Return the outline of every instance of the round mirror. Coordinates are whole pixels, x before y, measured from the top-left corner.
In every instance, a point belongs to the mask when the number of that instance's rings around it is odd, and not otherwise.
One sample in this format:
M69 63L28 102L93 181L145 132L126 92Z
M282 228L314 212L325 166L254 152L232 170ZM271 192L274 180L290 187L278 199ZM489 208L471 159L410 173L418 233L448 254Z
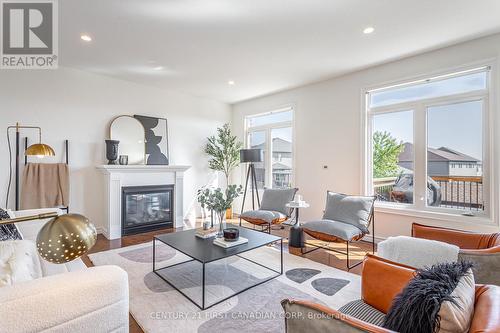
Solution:
M128 164L144 164L145 158L145 131L143 126L135 117L123 115L118 117L113 120L110 126L110 140L119 140L118 151L118 155L128 155Z

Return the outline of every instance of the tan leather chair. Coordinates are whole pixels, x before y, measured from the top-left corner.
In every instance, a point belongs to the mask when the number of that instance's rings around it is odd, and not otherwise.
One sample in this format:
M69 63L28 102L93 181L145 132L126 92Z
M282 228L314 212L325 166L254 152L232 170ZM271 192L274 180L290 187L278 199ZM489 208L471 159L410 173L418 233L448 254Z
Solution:
M282 305L285 311L286 333L304 333L337 332L347 333L358 332L387 333L393 332L379 326L368 323L322 305L308 301L292 300L287 299L282 301ZM413 268L393 262L368 254L363 263L361 295L363 302L383 313L387 313L395 296L401 292L416 272ZM500 287L491 285L476 285L475 311L469 333L489 333L500 332Z
M500 233L483 234L438 227L429 226L413 223L412 226L412 237L439 241L455 245L460 248L459 259L464 260L471 261L474 265L473 269L476 282L478 283L500 285Z
M269 233L270 235L272 226L281 224L290 218L292 210L286 206L289 202L293 200L298 189L299 188L287 188L285 189L265 189L262 198L259 209L242 212L239 217L240 221L239 225L242 226L242 220L243 220L255 226L259 226L261 230Z
M441 241L446 243L453 244L464 250L468 250L468 252L483 253L496 253L500 252L500 233L485 234L469 232L446 228L429 226L413 223L412 226L412 237Z

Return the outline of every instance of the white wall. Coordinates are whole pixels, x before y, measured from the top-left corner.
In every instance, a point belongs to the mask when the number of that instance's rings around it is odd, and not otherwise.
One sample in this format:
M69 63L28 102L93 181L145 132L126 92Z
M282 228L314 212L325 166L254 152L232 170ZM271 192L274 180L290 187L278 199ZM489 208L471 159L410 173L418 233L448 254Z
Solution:
M494 58L498 68L498 59L500 55L500 34L476 40L356 72L326 81L235 104L233 108L233 130L243 139L245 115L265 112L291 103L295 108L295 182L300 192L312 207L301 212L301 220L308 220L321 217L327 189L347 193L361 193L363 186L362 124L363 92L365 88L423 75L431 74L484 60ZM404 234L409 235L411 222L416 222L479 231L498 231L498 214L494 219L493 225L481 225L456 219L425 219L399 214L379 212L376 215L377 237L386 237L391 235ZM499 156L498 131L500 127L499 106L493 100L495 117L491 122L495 137L495 150ZM494 175L498 185L498 161L495 161ZM498 69L496 70L493 84L500 82ZM239 179L240 172L235 172L235 180ZM498 197L496 195L495 208L498 209ZM498 95L498 85L493 89Z
M186 216L194 216L195 196L197 188L209 182L215 176L208 169L207 157L202 150L207 136L215 134L217 127L230 120L230 107L226 104L174 92L166 91L77 70L61 68L57 70L44 70L24 71L18 70L0 71L0 208L5 205L6 190L8 179L8 155L6 137L6 127L17 122L24 125L41 126L43 130L43 141L55 148L57 156L51 161L63 161L64 156L63 141L67 138L70 142L71 189L70 198L70 212L79 212L87 216L99 226L104 218L104 186L101 182L103 178L94 167L106 163L104 141L107 137L109 123L115 116L123 114L128 115L141 114L168 118L171 164L192 165L185 175L185 188L184 205ZM36 140L35 131L25 132L30 133L31 141ZM9 207L13 208L15 198L11 195Z

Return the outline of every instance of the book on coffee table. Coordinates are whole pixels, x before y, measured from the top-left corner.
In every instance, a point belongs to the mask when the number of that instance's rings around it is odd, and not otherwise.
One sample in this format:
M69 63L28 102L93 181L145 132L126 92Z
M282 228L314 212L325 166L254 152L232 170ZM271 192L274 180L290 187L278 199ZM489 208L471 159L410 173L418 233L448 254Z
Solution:
M218 238L214 239L213 244L224 248L228 248L248 243L248 239L240 236L237 241L227 241L223 239L225 238Z
M213 237L217 235L217 231L216 228L211 228L204 230L206 229L201 228L197 228L196 231L195 236L200 238L205 239Z

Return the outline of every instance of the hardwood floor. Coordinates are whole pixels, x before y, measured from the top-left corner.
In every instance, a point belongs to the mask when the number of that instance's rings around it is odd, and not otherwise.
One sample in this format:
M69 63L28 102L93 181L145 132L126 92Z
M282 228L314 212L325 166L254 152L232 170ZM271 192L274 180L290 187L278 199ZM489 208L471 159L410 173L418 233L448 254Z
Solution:
M94 253L134 245L151 241L155 235L175 232L183 229L173 229L162 229L155 231L129 236L125 236L120 239L108 241L104 236L99 235L96 244L88 253ZM320 249L311 253L304 255L304 257L320 263L346 271L346 256L330 251ZM371 250L371 243L357 242L350 246L351 261L358 260L362 260L366 252ZM144 333L132 316L130 316L129 332L134 333ZM289 227L282 229L278 227L274 227L272 231L273 234L286 238L288 237ZM335 243L330 245L340 250L345 251L345 244ZM94 266L86 254L82 259L87 266ZM361 270L361 266L357 266L349 272L356 274L360 274ZM234 219L227 222L238 224L238 220ZM201 226L200 220L196 226ZM247 224L248 227L253 227Z

